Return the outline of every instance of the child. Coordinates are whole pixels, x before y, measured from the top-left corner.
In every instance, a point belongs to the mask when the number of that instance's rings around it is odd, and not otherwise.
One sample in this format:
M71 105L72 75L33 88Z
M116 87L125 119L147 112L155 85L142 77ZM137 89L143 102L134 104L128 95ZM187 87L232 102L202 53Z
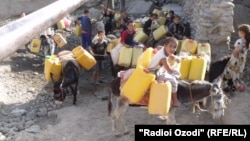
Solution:
M168 81L171 83L172 87L172 106L176 106L177 107L179 106L179 102L177 98L177 87L178 85L177 80L180 76L179 70L170 66L167 60L167 59L174 60L176 60L178 64L180 61L174 54L177 48L178 41L177 39L173 37L168 37L170 38L167 38L164 45L153 57L150 62L148 66L148 69L156 74L157 77L156 77L158 81L164 81L162 82Z
M101 72L103 69L103 61L107 55L106 50L108 43L107 39L106 41L105 39L105 35L104 31L98 31L98 39L94 41L93 40L93 44L91 48L89 48L90 53L94 56L97 62L94 68L93 77L94 84L99 84L104 83L104 81L100 79Z
M181 22L181 18L178 16L176 14L173 21L174 22L169 25L169 30L168 35L169 33L171 37L172 36L178 39L178 40L182 40L184 37L184 27L182 23Z
M139 44L133 40L134 38L135 33L136 33L134 29L134 25L133 21L129 21L127 27L127 29L123 31L121 37L120 42L123 46L128 47L133 47Z
M249 51L250 35L250 25L246 24L241 24L238 28L238 34L240 38L235 43L235 47L233 51L229 61L227 64L223 73L223 79L226 80L222 82L224 82L223 85L224 89L228 87L224 85L230 80L234 81L233 82L233 87L237 89L238 90L242 91L244 90L244 86L242 80L243 71L245 66L247 55L248 49Z

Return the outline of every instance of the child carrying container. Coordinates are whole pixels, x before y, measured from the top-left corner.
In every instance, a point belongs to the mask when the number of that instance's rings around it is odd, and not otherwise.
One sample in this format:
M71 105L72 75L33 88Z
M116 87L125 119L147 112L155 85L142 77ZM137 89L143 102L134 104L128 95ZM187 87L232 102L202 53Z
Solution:
M177 85L178 87L177 79L179 79L180 75L180 73L177 67L171 67L172 65L171 61L167 61L170 60L175 60L177 64L178 63L181 61L174 54L177 48L178 41L177 39L173 37L170 37L166 39L166 40L163 47L153 56L148 66L148 69L152 72L156 74L156 77L157 81L163 82L168 81L171 83L172 89L172 106L176 106L177 107L180 105L178 100L177 97Z

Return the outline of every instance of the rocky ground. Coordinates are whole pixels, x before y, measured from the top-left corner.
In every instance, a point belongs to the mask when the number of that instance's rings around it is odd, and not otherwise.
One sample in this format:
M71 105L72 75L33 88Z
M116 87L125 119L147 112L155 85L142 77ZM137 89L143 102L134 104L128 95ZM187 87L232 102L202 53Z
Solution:
M92 71L81 71L77 106L72 106L72 95L67 95L65 102L62 104L55 104L52 93L52 84L47 82L44 77L44 72L43 57L37 54L25 53L23 47L19 47L21 48L0 63L0 141L36 141L84 141L130 141L134 140L134 124L164 124L165 122L152 115L148 115L146 109L135 107L129 108L125 116L130 134L118 138L113 136L111 132L111 123L107 113L107 102L100 99L108 94L107 83L98 86L90 84ZM243 93L236 94L237 96L233 97L233 101L226 112L226 117L224 117L223 124L249 124L249 120L250 116L248 110L250 105L248 101L249 97L249 89ZM190 108L177 111L177 121L182 124L222 124L222 122L213 121L208 113L198 113L192 114ZM78 45L80 45L80 38L69 32L62 33L69 43L64 48L57 48L56 52L66 49L71 50ZM103 74L105 80L110 81L112 78L106 62L106 69ZM249 76L247 74L245 78L248 87L250 81ZM245 74L250 73L250 67L248 62ZM73 14L81 13L82 9L80 9Z

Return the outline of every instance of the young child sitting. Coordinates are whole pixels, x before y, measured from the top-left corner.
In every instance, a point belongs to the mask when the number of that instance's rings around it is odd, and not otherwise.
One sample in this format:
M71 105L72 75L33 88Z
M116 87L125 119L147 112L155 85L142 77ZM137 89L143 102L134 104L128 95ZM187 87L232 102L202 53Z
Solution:
M156 74L157 81L163 82L168 81L171 83L172 87L172 106L176 106L177 107L180 105L178 100L177 97L177 88L178 84L177 80L180 76L180 71L179 73L178 67L173 67L176 66L171 63L176 64L172 62L173 60L177 62L175 63L179 63L180 61L177 56L174 55L175 52L177 48L177 43L178 43L177 39L173 37L170 37L165 40L164 47L163 47L153 56L148 66L148 69Z

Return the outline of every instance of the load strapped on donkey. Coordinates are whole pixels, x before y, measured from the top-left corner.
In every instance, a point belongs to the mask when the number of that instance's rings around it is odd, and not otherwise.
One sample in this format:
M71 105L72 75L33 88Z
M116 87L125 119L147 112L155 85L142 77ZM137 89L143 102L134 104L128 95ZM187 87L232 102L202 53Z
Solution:
M119 77L112 80L110 87L110 94L108 102L108 108L112 121L113 129L116 135L127 131L124 123L121 123L123 131L121 132L117 132L116 127L116 121L123 121L123 115L129 105L133 104L144 106L148 106L148 113L154 115L165 116L167 120L167 124L177 124L174 116L176 108L171 106L171 87L169 82L160 83L155 80L156 76L146 69L150 60L157 50L152 48L148 48L137 58L137 67L128 70L119 72ZM211 114L213 119L220 119L224 114L224 110L230 101L224 93L220 86L220 82L216 82L212 83L204 79L209 66L211 52L209 43L198 43L197 41L190 39L186 39L178 43L182 43L177 53L181 59L181 61L177 67L179 67L181 73L181 77L178 81L178 88L177 92L178 100L183 104L193 104L193 113L196 107L203 111L207 111ZM112 95L117 96L117 106L116 108L112 113ZM204 106L205 109L201 109L199 103L202 101L206 102Z

